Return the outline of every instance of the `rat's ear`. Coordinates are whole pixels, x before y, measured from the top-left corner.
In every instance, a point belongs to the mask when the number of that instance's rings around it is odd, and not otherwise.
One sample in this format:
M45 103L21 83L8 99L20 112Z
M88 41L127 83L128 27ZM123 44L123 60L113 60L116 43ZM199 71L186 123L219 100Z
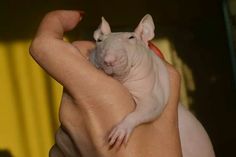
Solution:
M137 36L144 41L144 42L147 46L148 41L154 38L155 34L154 35L154 30L155 28L153 20L151 16L151 15L148 14L144 16L137 27L136 27L135 31L134 31Z
M109 24L105 19L104 17L101 18L102 20L98 28L94 33L94 35L93 35L95 40L97 41L101 35L105 35L111 33L111 30Z

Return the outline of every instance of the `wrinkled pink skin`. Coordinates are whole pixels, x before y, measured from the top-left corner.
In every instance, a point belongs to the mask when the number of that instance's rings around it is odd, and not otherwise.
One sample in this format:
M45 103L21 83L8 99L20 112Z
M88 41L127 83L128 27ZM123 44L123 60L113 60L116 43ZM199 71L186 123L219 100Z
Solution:
M104 71L104 72L118 80L128 89L136 103L136 107L134 111L129 114L118 124L112 129L108 137L108 141L111 146L116 144L121 145L122 143L126 144L134 128L141 124L150 122L159 117L166 105L169 95L169 82L167 70L163 61L154 53L147 48L147 41L151 38L144 38L140 32L145 32L145 30L139 30L143 20L145 24L150 25L150 19L152 23L151 15L146 15L139 25L135 32L115 33L111 33L108 23L103 19L99 29L96 31L94 36L97 41L96 48L92 54L90 59L96 66ZM197 119L186 109L181 105L179 105L178 113L179 115L179 127L182 150L184 157L215 157L212 145L206 132ZM145 29L143 26L141 29Z

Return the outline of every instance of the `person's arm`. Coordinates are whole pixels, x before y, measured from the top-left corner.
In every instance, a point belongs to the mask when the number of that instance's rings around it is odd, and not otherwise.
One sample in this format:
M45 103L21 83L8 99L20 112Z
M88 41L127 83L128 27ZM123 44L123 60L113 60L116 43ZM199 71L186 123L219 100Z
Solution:
M116 149L109 150L106 145L104 139L113 126L134 108L134 103L131 96L127 90L117 81L99 71L89 63L84 54L87 54L89 50L93 47L93 43L82 42L71 44L62 40L64 32L73 29L79 20L80 14L75 11L55 11L46 15L42 22L30 48L31 55L48 73L65 87L69 94L68 96L65 96L65 102L61 105L60 116L61 124L67 132L76 148L83 152L91 148L90 151L101 156L144 157L144 156L155 157L180 157L181 153L177 121L177 109L179 89L178 79L170 71L171 91L169 103L161 116L156 121L151 124L141 126L136 128L128 143L127 148L123 147L118 150ZM72 96L72 100L68 98Z
M93 86L98 82L92 77L99 75L97 70L91 65L87 61L80 53L79 50L70 43L63 40L63 36L64 32L68 31L74 28L81 19L80 13L77 11L54 11L47 14L42 21L40 25L37 33L31 44L30 49L30 53L42 68L46 70L49 74L66 88L72 95L76 95L78 88L85 88L83 82L87 81L86 88L97 88Z

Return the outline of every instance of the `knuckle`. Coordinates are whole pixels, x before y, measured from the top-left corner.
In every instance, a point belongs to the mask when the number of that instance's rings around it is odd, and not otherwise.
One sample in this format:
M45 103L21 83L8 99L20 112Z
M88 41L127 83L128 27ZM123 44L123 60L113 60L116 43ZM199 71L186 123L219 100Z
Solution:
M59 19L59 20L65 16L68 12L67 10L57 10L49 12L45 15L44 20L48 21L49 19L51 21L53 19Z
M59 128L56 133L55 138L56 143L60 143L61 142L62 134L60 133L62 133L60 128Z
M45 17L46 18L56 17L56 16L60 15L62 11L60 10L54 10L56 11L51 11L46 14Z
M68 137L64 131L60 128L59 128L56 133L55 138L56 145L57 143L59 146L64 144L67 143L68 139Z
M53 146L49 151L49 157L55 157L54 153L55 155L55 145L53 145Z

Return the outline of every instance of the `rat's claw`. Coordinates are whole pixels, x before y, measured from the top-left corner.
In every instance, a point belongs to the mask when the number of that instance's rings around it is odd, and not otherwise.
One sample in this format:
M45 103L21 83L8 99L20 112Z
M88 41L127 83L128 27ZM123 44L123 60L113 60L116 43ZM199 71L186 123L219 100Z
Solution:
M117 130L116 126L113 130L112 128L112 130L108 137L108 142L109 142L116 132Z
M123 142L126 136L126 132L122 131L122 133L121 131L117 139L115 145L116 143L117 147L121 147L120 146Z
M108 139L109 145L114 147L114 145L119 146L123 143L127 144L129 138L132 131L134 127L131 127L133 126L129 124L131 123L125 123L123 122L118 125L113 129L108 137Z
M111 137L109 141L109 145L112 146L116 141L119 135L119 131L117 130L115 130L115 131Z
M131 132L128 132L125 137L124 142L124 143L126 147L131 133Z

